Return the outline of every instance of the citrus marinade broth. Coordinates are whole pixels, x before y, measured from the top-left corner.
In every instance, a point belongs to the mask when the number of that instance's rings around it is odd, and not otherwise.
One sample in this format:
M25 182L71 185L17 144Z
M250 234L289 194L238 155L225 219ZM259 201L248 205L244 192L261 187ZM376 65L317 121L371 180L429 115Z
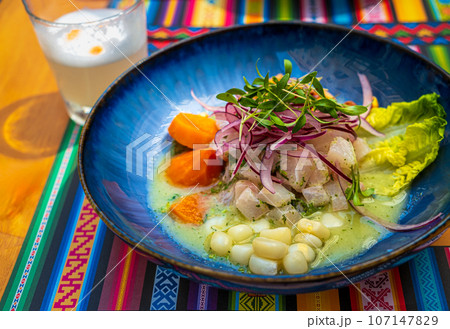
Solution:
M336 262L353 256L369 248L384 236L388 231L375 224L369 223L353 210L350 207L348 211L329 212L343 220L344 224L337 228L330 228L331 236L318 253L316 260L311 263L312 267L325 265L330 261ZM251 225L257 225L258 220L251 221L242 216L234 205L225 205L218 200L220 194L211 194L210 203L211 208L207 212L206 219L201 226L179 223L168 216L161 224L170 236L184 246L201 256L209 256L204 247L205 240L214 230L224 231L230 227L241 223ZM170 205L179 197L202 191L208 191L209 187L194 190L187 188L178 188L171 185L167 182L164 173L156 175L150 189L150 203L153 209L166 215ZM365 199L365 206L371 212L382 218L392 222L397 221L407 201L407 192L403 191L397 196L393 198L384 197L379 200L372 198ZM328 213L327 206L321 210L322 214ZM228 191L232 194L232 187Z

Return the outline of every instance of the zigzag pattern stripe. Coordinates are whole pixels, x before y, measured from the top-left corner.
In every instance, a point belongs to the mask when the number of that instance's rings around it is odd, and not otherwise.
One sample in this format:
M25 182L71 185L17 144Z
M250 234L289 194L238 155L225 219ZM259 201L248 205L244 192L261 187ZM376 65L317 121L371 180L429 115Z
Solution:
M408 44L432 44L436 43L441 44L446 44L450 43L450 23L430 24L421 23L419 24L362 24L356 27L356 29L369 32L380 36L393 38L395 40L401 43ZM147 32L148 38L153 41L162 40L166 41L173 40L179 40L198 35L213 30L209 28L186 28L150 27Z
M356 29L363 30L376 34L378 31L382 31L391 36L395 35L398 33L406 33L410 35L417 35L426 31L432 34L442 34L440 33L448 34L447 32L450 28L450 23L442 23L436 26L430 25L431 24L420 23L413 27L411 25L401 24L396 24L391 27L388 25L379 24L375 24L371 27L362 25L356 27Z
M419 303L423 310L430 311L436 311L447 310L448 308L444 300L442 300L439 293L440 285L438 281L439 279L436 274L433 265L431 257L432 250L428 248L419 253L411 262L412 272L416 277L415 283L416 294Z
M74 308L77 304L78 300L84 280L85 274L99 221L98 217L89 203L85 200L84 204L82 208L67 257L63 273L60 280L52 309L64 310Z
M44 213L39 226L39 229L35 237L33 245L30 251L26 265L22 273L21 279L17 287L15 295L10 308L11 311L16 311L20 302L28 278L37 253L49 219L57 196L61 186L61 183L65 175L69 161L73 151L73 148L77 140L77 136L80 129L79 125L75 125L67 147L64 153L61 165L57 173L56 179L52 187L50 197L46 205Z

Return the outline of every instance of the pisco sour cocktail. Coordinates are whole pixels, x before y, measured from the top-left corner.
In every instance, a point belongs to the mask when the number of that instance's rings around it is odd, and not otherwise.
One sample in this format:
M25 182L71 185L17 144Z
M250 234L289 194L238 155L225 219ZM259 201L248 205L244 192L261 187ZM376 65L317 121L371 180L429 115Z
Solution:
M74 11L57 18L51 26L35 26L42 47L50 65L56 77L59 89L66 103L70 117L78 124L83 124L93 105L109 85L123 72L139 60L147 56L147 45L145 16L138 10L126 14L118 9L106 8L102 9L86 9Z

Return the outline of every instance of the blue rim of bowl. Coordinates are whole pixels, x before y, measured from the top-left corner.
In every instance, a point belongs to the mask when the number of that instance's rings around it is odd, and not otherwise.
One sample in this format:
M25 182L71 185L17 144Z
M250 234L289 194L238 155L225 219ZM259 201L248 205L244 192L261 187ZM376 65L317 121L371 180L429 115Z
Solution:
M78 155L78 174L85 194L93 208L109 229L120 238L134 248L141 252L171 265L188 271L231 282L262 283L284 283L321 281L339 276L350 277L370 270L385 263L399 258L403 254L410 252L439 236L450 227L450 214L444 215L441 221L436 224L421 236L400 248L395 250L390 253L351 267L343 271L337 268L338 271L320 275L286 275L266 276L250 274L223 272L217 269L195 266L174 260L155 251L146 248L120 230L101 210L96 203L90 192L85 179L83 164L83 157L84 145L92 123L97 113L97 109L106 101L105 95L114 90L123 77L131 71L140 67L146 62L182 47L187 44L193 43L199 40L213 37L218 34L227 33L231 31L250 29L261 26L303 26L318 29L329 29L341 32L351 33L380 42L389 44L396 49L407 53L423 62L437 74L441 74L450 84L450 75L440 67L425 57L404 46L387 39L359 30L352 30L346 27L330 24L309 23L294 21L288 21L282 22L274 21L269 22L235 26L214 30L173 44L154 52L148 57L143 59L121 74L104 92L97 101L89 115L81 132Z

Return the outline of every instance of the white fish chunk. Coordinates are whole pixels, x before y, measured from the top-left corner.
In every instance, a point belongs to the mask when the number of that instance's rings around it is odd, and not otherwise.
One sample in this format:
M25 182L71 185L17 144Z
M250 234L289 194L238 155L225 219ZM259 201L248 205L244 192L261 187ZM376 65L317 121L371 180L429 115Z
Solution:
M247 219L254 220L259 218L268 212L269 210L268 206L262 202L257 198L256 193L251 190L251 188L247 187L241 193L234 203L237 208Z
M264 187L262 188L257 197L261 200L271 205L276 207L280 207L288 204L291 200L295 198L295 195L280 184L274 183L273 186L276 193L273 194L268 190Z
M316 158L315 158L313 159L312 159L314 163L314 167L315 167L309 179L307 186L313 186L322 185L329 181L330 177L329 173L328 168L325 163L323 163L320 159Z
M322 206L327 204L331 201L329 196L322 186L312 186L302 190L302 193L307 203L316 206Z
M256 193L260 192L259 191L259 188L252 182L248 180L240 180L236 182L234 186L234 193L235 199L239 198L239 197L243 191L247 188L249 188Z
M290 204L280 208L275 208L270 211L266 216L270 219L277 225L286 225L290 227L291 227L299 221L302 217L300 213L291 205Z
M346 210L348 209L348 203L344 194L336 178L335 179L335 180L329 182L323 185L323 187L330 197L333 211L337 211Z
M365 140L361 138L357 138L353 143L354 151L355 151L356 159L359 161L366 155L371 151L371 149L367 142Z
M306 156L310 156L308 151L301 149L301 150L287 152L290 155L286 155L285 158L280 161L280 172L283 177L287 179L290 186L299 193L306 185L315 167L314 163L312 158ZM303 156L305 157L298 157Z
M342 170L347 173L351 172L351 167L357 163L355 152L352 143L345 139L341 137L337 137L330 143L330 148L328 152L328 159L335 164L338 163Z
M339 131L333 130L328 130L327 133L319 137L314 139L307 142L307 144L314 146L315 150L320 153L324 154L328 153L330 146L331 142L337 137L341 137L345 139L351 136L347 133Z
M241 168L240 168L236 175L237 178L250 181L256 185L259 185L260 183L260 176L251 169L249 169L251 168L247 165Z

